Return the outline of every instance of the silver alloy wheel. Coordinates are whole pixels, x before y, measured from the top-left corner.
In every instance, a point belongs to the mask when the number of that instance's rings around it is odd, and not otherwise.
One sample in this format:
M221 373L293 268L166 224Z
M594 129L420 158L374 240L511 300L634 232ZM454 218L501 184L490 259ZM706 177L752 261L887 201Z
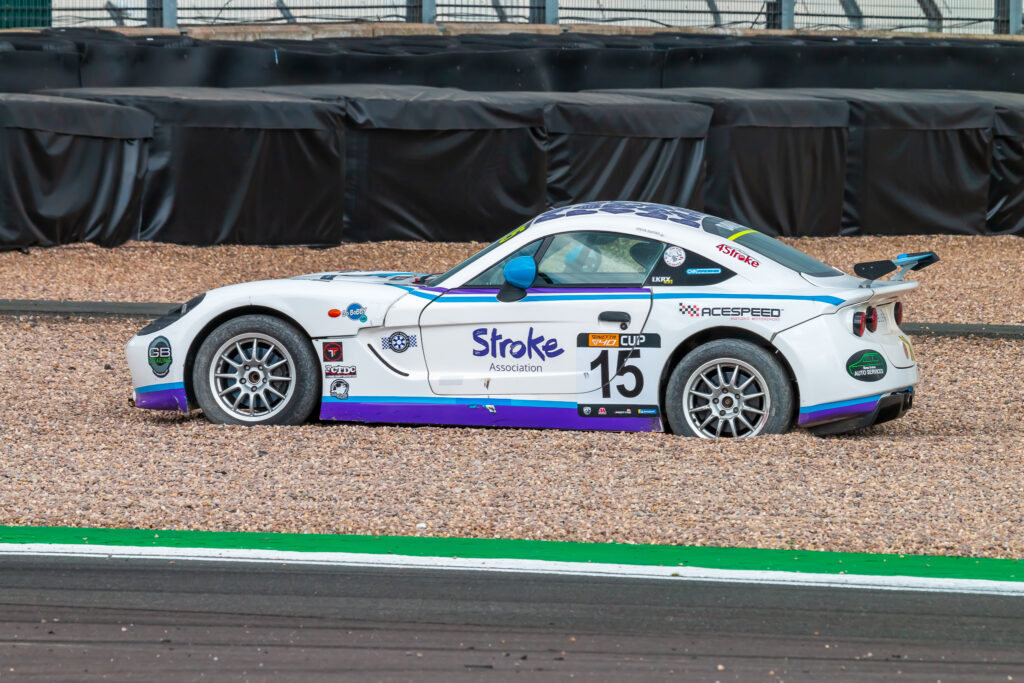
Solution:
M236 418L245 421L262 421L277 413L287 404L295 389L295 364L290 353L280 342L267 335L253 331L234 336L219 347L210 366L209 381L213 397L224 411Z
M766 423L771 404L765 379L754 367L743 361L731 358L718 358L706 363L693 372L687 381L683 394L683 406L685 418L691 430L701 438L738 437L749 437L758 434Z

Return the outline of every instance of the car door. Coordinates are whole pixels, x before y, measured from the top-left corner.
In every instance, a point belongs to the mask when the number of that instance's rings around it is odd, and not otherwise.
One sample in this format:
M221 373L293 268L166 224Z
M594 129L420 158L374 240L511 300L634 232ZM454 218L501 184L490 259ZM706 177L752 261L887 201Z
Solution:
M574 394L595 391L611 381L619 367L601 367L590 341L609 346L639 340L651 307L651 290L642 284L665 248L661 243L630 235L599 231L581 231L554 235L531 243L473 277L463 287L447 291L424 308L420 319L423 347L431 390L441 395L491 395ZM503 282L502 269L507 260L524 255L533 256L538 265L538 276L524 298L517 301L498 301L497 294ZM606 353L606 363L614 362Z

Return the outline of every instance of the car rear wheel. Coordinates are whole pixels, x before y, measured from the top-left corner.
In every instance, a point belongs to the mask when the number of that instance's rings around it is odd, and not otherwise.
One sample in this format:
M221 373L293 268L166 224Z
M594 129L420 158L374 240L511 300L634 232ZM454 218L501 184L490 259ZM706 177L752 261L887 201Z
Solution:
M197 401L208 418L214 423L254 425L258 424L291 425L303 423L311 413L319 395L319 365L308 338L292 325L275 317L264 315L248 315L229 320L218 327L204 340L198 352L192 373L193 385Z
M793 390L786 372L779 361L768 350L747 341L728 339L709 342L693 350L680 361L671 373L666 391L666 415L672 431L677 434L705 438L743 438L764 434L784 433L790 426L793 404Z

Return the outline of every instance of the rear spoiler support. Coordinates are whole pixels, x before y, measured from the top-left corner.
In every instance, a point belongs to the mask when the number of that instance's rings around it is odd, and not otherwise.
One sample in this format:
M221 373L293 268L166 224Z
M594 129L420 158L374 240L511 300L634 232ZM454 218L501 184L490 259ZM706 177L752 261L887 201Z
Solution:
M920 270L940 260L938 255L933 252L904 253L891 260L887 260L857 263L854 267L854 272L868 281L861 286L870 286L871 282L898 269L897 274L891 277L889 281L902 281L907 272L911 270Z

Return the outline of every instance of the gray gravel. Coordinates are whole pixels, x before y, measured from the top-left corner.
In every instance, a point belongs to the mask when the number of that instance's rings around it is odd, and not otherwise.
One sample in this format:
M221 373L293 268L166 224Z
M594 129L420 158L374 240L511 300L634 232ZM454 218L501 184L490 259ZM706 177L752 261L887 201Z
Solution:
M385 269L441 272L483 247L478 243L387 242L368 244L348 244L329 249L226 246L201 248L137 242L113 249L84 245L0 253L0 269L5 287L0 297L15 299L60 299L98 301L185 301L201 291L238 282L336 269ZM904 236L900 237L844 237L785 240L803 250L851 273L854 262L891 258L902 252L935 250L943 261L910 276L923 284L909 298L907 312L908 321L1005 324L1024 324L1024 241L1015 236Z
M917 342L924 375L914 410L903 419L852 437L822 439L800 432L742 442L708 442L662 435L316 424L300 427L245 428L209 425L199 412L186 417L129 408L130 381L121 350L139 322L25 317L0 319L0 524L492 537L1024 557L1024 450L1022 342L967 339L928 339Z

